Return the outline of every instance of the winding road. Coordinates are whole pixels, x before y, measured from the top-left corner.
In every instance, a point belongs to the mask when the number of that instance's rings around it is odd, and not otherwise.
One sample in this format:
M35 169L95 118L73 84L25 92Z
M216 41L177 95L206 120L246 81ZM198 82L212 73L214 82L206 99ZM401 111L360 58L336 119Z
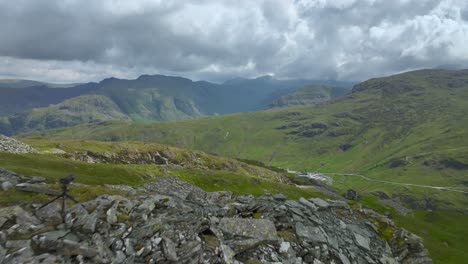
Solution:
M366 180L379 183L390 184L404 186L411 186L416 187L429 188L439 190L449 191L461 193L468 193L468 191L465 191L457 189L458 187L435 186L430 185L426 185L407 183L403 183L390 181L374 179L366 176L364 175L349 173L326 173L325 171L324 175L335 175L348 176L359 177Z

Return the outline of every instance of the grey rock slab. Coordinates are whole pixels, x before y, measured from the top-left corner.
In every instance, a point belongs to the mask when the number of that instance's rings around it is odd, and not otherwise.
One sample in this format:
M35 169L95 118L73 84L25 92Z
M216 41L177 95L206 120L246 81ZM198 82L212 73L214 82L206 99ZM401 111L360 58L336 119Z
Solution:
M15 186L16 189L21 191L38 193L57 196L61 194L61 192L59 191L48 189L47 185L43 184L39 184L33 183L35 184L29 183L20 183Z
M163 238L163 251L167 259L168 260L174 262L178 260L177 254L176 247L173 241L168 238Z
M3 248L0 244L0 262L1 264L5 256L7 251L5 250L7 249Z
M10 251L7 255L6 254L2 263L27 263L27 262L34 254L34 252L31 247L27 246L26 246L13 251Z
M63 221L61 213L62 208L61 207L61 203L59 202L55 202L53 203L48 205L42 208L35 211L35 215L41 220L46 223L52 225L59 224Z
M30 240L10 240L6 242L5 247L8 248L21 248L26 246L30 246Z
M298 202L296 201L291 200L287 200L285 203L286 206L291 208L295 208L304 209L304 206Z
M330 205L330 204L322 199L318 198L310 198L312 199L308 199L312 202L318 207L321 209L325 209L329 207Z
M8 219L5 217L0 217L0 228L3 226Z
M222 252L224 263L229 264L236 264L240 263L233 257L235 257L235 253L229 246L225 245L222 244L220 247Z
M326 235L321 228L317 227L309 226L307 226L299 222L300 223L296 223L296 233L299 238L304 241L309 242L315 245L318 244L323 243L327 243L327 240Z
M221 218L218 228L224 233L224 239L230 239L238 237L245 238L253 238L262 241L277 241L278 239L275 226L273 222L269 220L263 219L253 219L231 218Z
M309 209L313 211L317 211L317 206L309 201L301 197L299 200L300 203L304 205Z
M369 251L370 249L370 239L367 237L361 236L363 235L357 234L355 232L354 237L355 235L355 240L358 246L364 249Z
M339 253L339 258L342 263L343 264L351 264L350 259L349 261L348 257L341 253Z

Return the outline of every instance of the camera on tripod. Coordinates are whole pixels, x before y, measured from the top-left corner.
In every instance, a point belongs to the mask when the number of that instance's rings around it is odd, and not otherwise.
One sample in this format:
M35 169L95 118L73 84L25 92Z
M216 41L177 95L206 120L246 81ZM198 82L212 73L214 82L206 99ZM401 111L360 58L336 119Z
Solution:
M66 177L60 179L60 183L63 185L67 185L71 184L74 180L75 179L74 175L70 175Z
M62 200L62 204L61 213L63 222L65 222L66 201L68 199L76 203L81 205L84 209L84 206L77 201L74 197L68 194L68 185L72 183L75 179L74 175L67 175L69 176L60 179L59 181L62 185L62 193L58 195L53 199L39 207L38 210L43 208L56 201L60 199Z

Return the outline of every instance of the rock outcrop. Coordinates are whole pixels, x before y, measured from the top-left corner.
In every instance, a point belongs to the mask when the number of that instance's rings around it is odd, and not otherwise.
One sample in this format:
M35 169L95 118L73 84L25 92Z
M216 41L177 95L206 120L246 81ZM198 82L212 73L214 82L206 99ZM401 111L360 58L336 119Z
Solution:
M28 145L9 137L3 136L5 135L0 135L0 152L5 152L17 154L34 153L38 152L35 149Z
M343 201L312 199L288 200L282 195L256 197L250 196L234 196L229 192L208 193L174 177L166 177L141 189L132 196L101 196L95 199L72 207L67 210L65 223L56 220L60 210L59 204L53 204L32 213L30 208L10 207L0 209L0 263L311 263L315 264L326 263L378 263L382 264L405 263L432 263L419 237L395 226L391 220L371 210L354 211ZM393 236L388 242L380 237L378 226L373 223L377 220L383 221L394 229Z
M12 188L16 188L25 191L33 191L41 189L41 185L45 182L45 178L37 176L29 177L24 176L7 170L3 168L0 168L0 184L3 191L6 191ZM50 194L55 194L55 192L51 192L47 190L43 191ZM36 190L31 190L31 188L35 188Z

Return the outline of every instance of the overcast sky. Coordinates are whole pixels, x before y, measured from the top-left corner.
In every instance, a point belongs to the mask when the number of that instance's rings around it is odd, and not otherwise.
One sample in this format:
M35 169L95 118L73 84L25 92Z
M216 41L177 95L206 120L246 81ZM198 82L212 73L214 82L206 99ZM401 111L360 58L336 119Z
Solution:
M269 74L282 78L360 80L414 69L444 66L468 68L468 0L235 0L195 0L191 1L163 0L0 0L0 78L24 78L56 82L74 82L97 81L107 77L134 78L142 74L166 74L218 81L235 77L252 77Z

